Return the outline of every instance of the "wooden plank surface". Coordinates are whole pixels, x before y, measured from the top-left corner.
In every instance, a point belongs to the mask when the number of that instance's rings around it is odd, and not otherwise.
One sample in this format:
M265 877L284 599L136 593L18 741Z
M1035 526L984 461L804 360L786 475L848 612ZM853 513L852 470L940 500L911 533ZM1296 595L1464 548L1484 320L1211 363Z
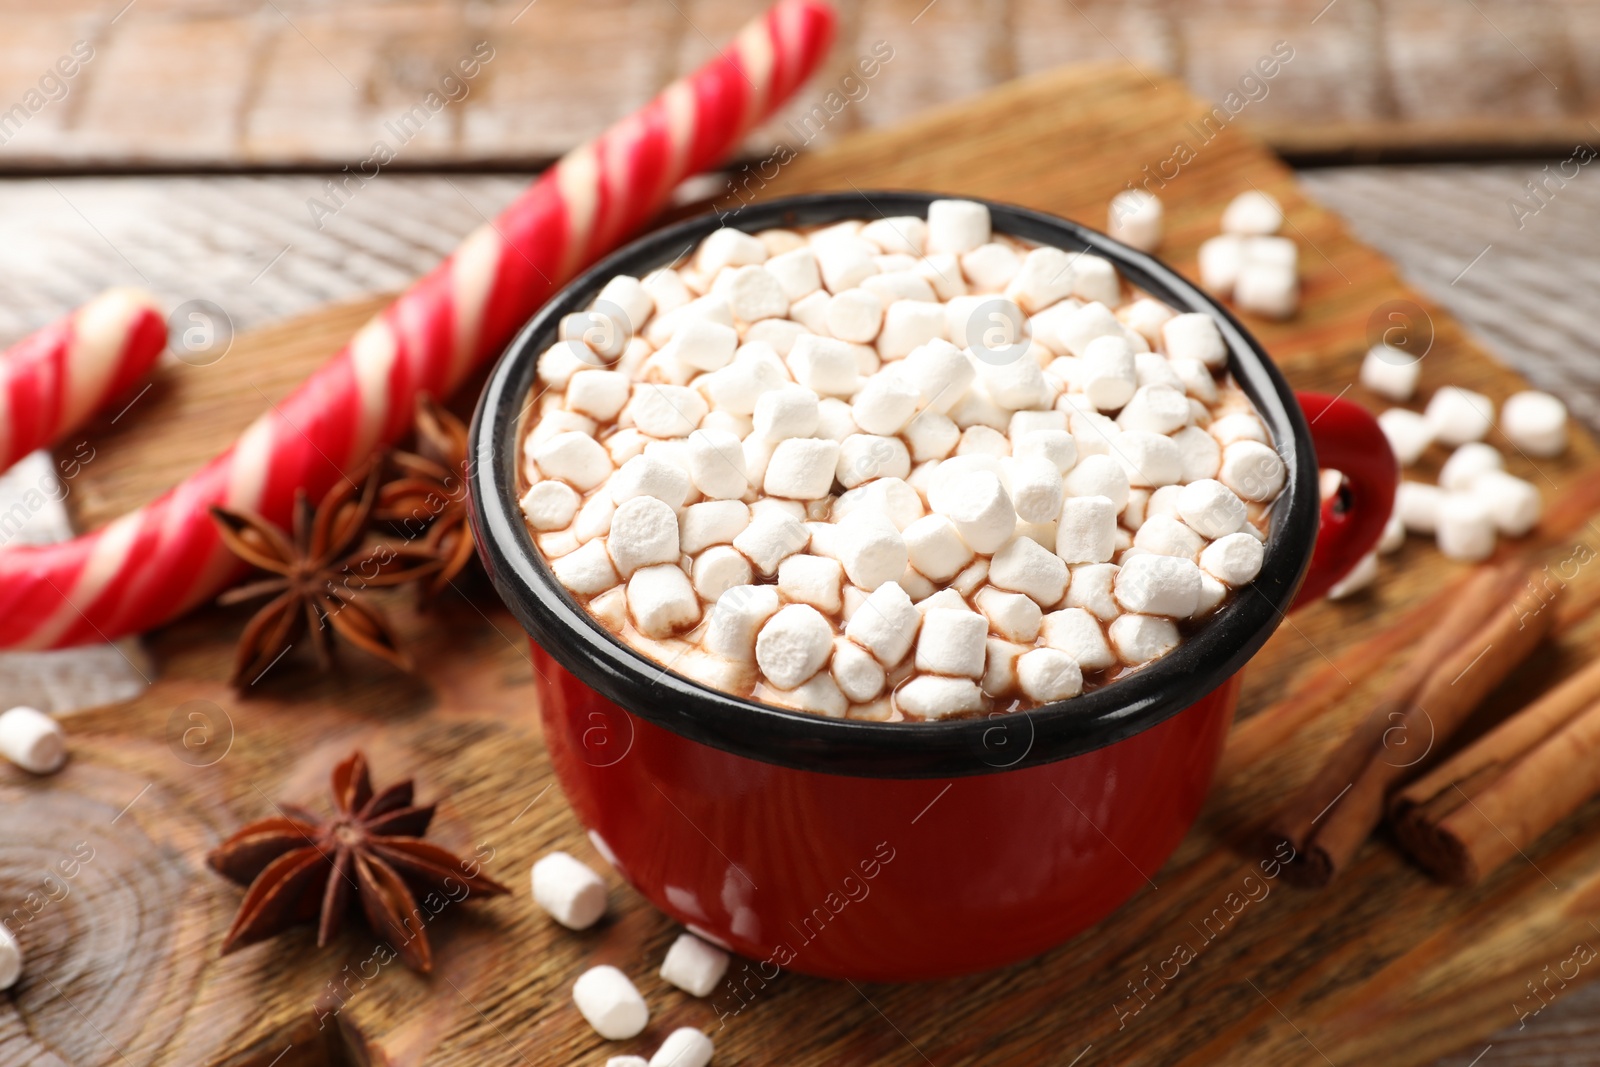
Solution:
M198 868L203 844L268 808L264 797L318 802L326 769L355 740L371 745L380 776L416 772L425 792L460 790L441 823L442 838L463 848L478 839L508 842L491 872L520 888L531 857L552 844L593 855L555 792L517 816L552 780L531 724L525 662L514 624L484 600L487 622L465 603L434 619L395 609L411 639L440 644L420 679L397 678L351 656L339 676L310 685L285 675L243 702L224 690L226 639L243 617L211 611L154 636L149 646L160 680L133 704L72 718L80 757L57 779L0 778L0 797L28 834L0 866L9 897L80 828L93 829L109 863L86 866L81 888L21 934L58 986L30 982L0 1017L0 1049L50 1041L72 1062L166 1062L269 1063L292 1044L312 1062L333 1062L304 1022L317 989L371 952L360 933L316 953L305 936L217 961L213 949L238 894ZM1600 838L1576 818L1519 864L1470 893L1434 888L1381 843L1370 844L1344 879L1322 894L1273 885L1122 1027L1114 1005L1252 870L1239 847L1385 680L1353 672L1345 705L1283 745L1245 759L1238 744L1199 825L1147 891L1099 927L1035 961L992 974L926 986L858 989L787 975L717 1034L720 1063L919 1063L1078 1062L1421 1063L1515 1020L1508 1006L1589 929L1591 884L1600 871ZM555 932L522 894L448 918L446 961L430 985L387 973L338 1015L342 1038L406 1063L521 1062L599 1061L606 1052L575 1016L563 988L584 962L615 962L639 977L659 1013L652 1037L681 1022L716 1027L712 1009L663 990L651 977L670 926L629 892L616 892L616 918L587 936ZM1197 105L1177 90L1112 67L1023 84L890 135L862 138L791 166L771 191L829 187L930 186L1010 199L1096 223L1126 173L1164 152ZM1207 147L1168 192L1171 259L1186 270L1227 200L1246 180L1281 197L1304 250L1306 314L1259 333L1298 385L1337 391L1351 383L1373 311L1394 299L1416 300L1381 257L1357 243L1254 144L1232 131ZM1458 571L1415 543L1373 596L1305 611L1273 638L1248 675L1241 717L1312 678L1374 624L1420 601ZM194 467L250 413L250 402L214 395L215 419L188 418L181 440L163 433L198 382L167 373L173 384L139 412L146 431L117 441L118 466L93 469L100 515L154 491L186 464ZM277 383L310 366L361 313L349 307L264 337L244 337L215 376ZM1459 380L1501 397L1519 384L1432 307L1436 355L1425 364L1424 386ZM208 769L178 758L169 746L175 711L194 699L212 702L234 722L235 747ZM1583 437L1568 458L1533 469L1560 487L1594 464L1595 446ZM1587 631L1570 637L1516 684L1541 685L1580 654ZM69 1005L78 1004L105 1036L96 1044Z
M10 13L0 52L0 114L22 104L12 125L0 124L0 169L167 168L310 165L334 169L369 159L376 139L395 151L390 168L527 164L553 158L636 106L672 76L702 61L766 0L360 0L332 5L302 0L65 0ZM1300 0L1276 5L1240 0L1201 4L1170 0L864 0L841 3L841 42L822 77L748 145L758 155L778 139L797 147L785 123L809 111L875 41L889 42L897 59L818 139L823 144L852 129L885 126L1013 78L1084 60L1128 61L1181 78L1200 98L1225 107L1281 151L1313 156L1569 148L1596 135L1590 121L1600 114L1600 18L1584 0ZM1289 42L1295 57L1279 76L1261 84L1245 81L1278 41ZM401 137L392 126L431 94L447 100ZM443 84L481 41L492 51L471 79ZM64 56L73 76L44 82ZM89 58L74 67L74 47Z

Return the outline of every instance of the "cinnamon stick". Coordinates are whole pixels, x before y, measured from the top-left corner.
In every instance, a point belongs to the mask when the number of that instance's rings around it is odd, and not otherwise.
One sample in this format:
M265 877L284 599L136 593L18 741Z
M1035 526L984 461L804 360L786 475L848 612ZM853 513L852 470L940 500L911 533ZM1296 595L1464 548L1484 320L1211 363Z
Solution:
M1600 791L1600 661L1596 661L1394 796L1389 810L1396 834L1407 853L1441 881L1462 886L1476 883Z
M1475 570L1433 629L1418 645L1405 675L1335 752L1326 765L1270 825L1266 837L1267 848L1280 856L1282 844L1290 845L1297 859L1285 868L1285 876L1301 884L1324 885L1338 873L1381 820L1389 791L1427 762L1495 686L1523 661L1554 626L1559 588L1530 608L1523 595L1534 572L1525 561L1511 561Z

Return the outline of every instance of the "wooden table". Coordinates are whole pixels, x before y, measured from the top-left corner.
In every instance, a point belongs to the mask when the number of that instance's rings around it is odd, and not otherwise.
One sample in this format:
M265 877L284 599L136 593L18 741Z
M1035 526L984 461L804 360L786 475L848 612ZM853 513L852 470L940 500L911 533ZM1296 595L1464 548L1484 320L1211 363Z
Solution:
M11 335L114 281L149 284L170 304L199 297L216 300L242 329L327 301L392 286L424 267L521 185L519 177L389 177L373 186L323 230L316 230L303 208L319 184L315 178L97 179L5 182L1 189L0 218L9 276L31 285L0 294L0 314L10 315ZM1594 334L1595 316L1581 314L1600 258L1580 247L1579 236L1600 206L1600 187L1576 181L1534 221L1547 231L1495 229L1496 210L1532 167L1455 169L1320 171L1305 175L1309 190L1343 209L1362 236L1397 258L1427 292L1504 348L1501 354L1545 385L1579 397L1587 384L1583 342ZM2 689L64 711L74 703L103 701L108 688L141 688L139 649L125 646L121 654L104 650L30 657L4 657ZM1458 1064L1596 1062L1593 1016L1600 994L1594 987L1562 999L1525 1030L1505 1032L1449 1061ZM1539 299L1503 297L1512 284ZM93 696L74 689L70 681L93 681ZM427 225L412 221L424 203L429 208Z

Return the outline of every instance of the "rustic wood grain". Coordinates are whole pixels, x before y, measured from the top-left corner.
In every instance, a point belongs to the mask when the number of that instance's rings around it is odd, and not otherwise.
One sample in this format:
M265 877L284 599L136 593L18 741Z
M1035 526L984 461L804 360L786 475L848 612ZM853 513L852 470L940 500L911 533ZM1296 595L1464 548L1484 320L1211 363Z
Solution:
M93 830L113 863L86 865L82 892L21 929L36 962L0 1023L0 1039L71 1050L70 1063L132 1062L267 1065L286 1050L308 1062L598 1062L609 1053L574 1013L565 986L586 963L614 962L639 980L657 1014L639 1052L680 1023L714 1031L722 1064L1077 1063L1423 1063L1517 1020L1510 1007L1593 930L1600 843L1587 809L1480 887L1466 892L1436 888L1379 840L1329 889L1317 894L1266 881L1260 898L1217 920L1256 867L1241 843L1312 769L1385 681L1379 672L1327 672L1330 662L1461 572L1415 541L1369 596L1305 610L1278 631L1247 674L1241 718L1303 685L1345 685L1347 696L1280 743L1230 747L1228 767L1194 831L1148 889L1095 929L1031 962L989 974L927 985L859 987L785 975L720 1030L714 1008L663 988L653 975L671 925L624 888L614 892L614 917L588 935L561 932L535 911L525 892L443 917L433 980L388 971L344 1004L336 1042L306 1024L319 991L372 948L359 932L318 953L305 933L219 961L214 951L238 892L198 870L204 845L283 798L320 804L326 770L352 744L368 745L381 776L416 773L425 796L450 791L439 837L454 846L495 845L491 874L520 888L531 858L554 846L595 858L552 782L533 719L521 635L504 611L452 602L440 617L418 617L397 597L394 611L408 639L431 649L418 678L398 677L352 654L333 678L312 682L292 663L242 700L224 689L228 642L244 616L210 611L153 635L148 645L160 679L136 702L69 719L76 757L61 777L0 776L0 802L51 832L28 830L22 862L0 861L5 899L16 899L54 854ZM1023 82L892 132L865 134L787 167L766 194L821 188L930 187L1005 198L1099 224L1109 195L1170 149L1200 106L1170 82L1149 83L1120 64ZM1351 385L1373 312L1398 299L1429 308L1435 336L1423 388L1457 380L1503 399L1521 380L1483 355L1445 314L1403 287L1390 266L1299 191L1289 174L1245 135L1231 129L1202 150L1163 194L1171 215L1167 255L1185 271L1229 198L1248 182L1279 196L1303 251L1306 310L1290 324L1251 323L1297 385L1337 392ZM233 391L169 365L138 413L143 432L120 431L117 465L86 470L96 492L77 494L78 520L90 525L200 463L251 414L252 375L269 395L317 362L368 309L350 306L300 320L265 338L245 337L219 366ZM197 768L170 747L190 701L210 701L233 722L234 746L219 763ZM1592 623L1523 670L1492 701L1500 711L1582 659ZM1510 465L1559 489L1595 466L1596 445L1581 434L1564 459ZM1117 1009L1183 939L1198 955L1120 1026ZM140 871L134 915L103 919L126 864ZM106 925L104 940L63 936L69 904L78 926ZM127 981L166 991L148 1002L101 986ZM95 1043L69 1005L78 1004L107 1040ZM1550 994L1558 1004L1590 975Z
M389 168L526 165L552 159L642 103L668 78L691 68L765 5L765 0L490 0L366 0L330 5L303 0L136 0L66 0L10 13L0 52L0 114L23 103L19 124L0 125L0 170L157 169L311 166L333 169L370 159L376 139L395 150ZM1239 116L1279 151L1320 158L1561 149L1592 139L1600 102L1600 16L1583 0L1302 0L1270 6L1241 0L1197 5L1173 0L867 0L841 3L841 41L825 72L785 112L747 142L752 156L791 139L784 122L809 110L877 40L893 45L898 59L817 143L862 126L885 126L1016 77L1083 60L1126 61L1179 77L1202 99L1222 103L1277 40L1291 43L1296 57ZM424 101L481 41L494 56L411 134L397 138L390 125ZM39 83L78 42L93 55L62 87Z

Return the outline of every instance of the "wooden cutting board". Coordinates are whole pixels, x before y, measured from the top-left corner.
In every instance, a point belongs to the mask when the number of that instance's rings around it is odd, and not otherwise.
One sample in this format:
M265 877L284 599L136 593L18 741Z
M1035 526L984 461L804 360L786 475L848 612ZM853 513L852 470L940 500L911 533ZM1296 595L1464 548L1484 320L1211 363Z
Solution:
M1371 594L1302 611L1281 627L1252 666L1222 775L1194 831L1143 892L1092 931L1030 962L985 975L916 986L857 986L785 974L736 1016L665 986L654 974L674 927L613 876L612 917L582 935L559 929L530 903L526 871L541 852L560 846L604 869L561 796L540 742L522 634L486 589L422 616L399 594L390 609L423 665L411 678L349 653L326 678L288 661L242 697L223 684L243 612L205 611L147 638L154 681L139 700L70 718L74 759L59 776L36 780L0 766L0 899L33 901L18 933L30 957L27 978L0 1006L0 1062L98 1064L596 1064L621 1051L648 1054L671 1028L693 1024L714 1034L720 1064L770 1064L1423 1063L1513 1022L1580 940L1600 943L1600 836L1591 807L1474 891L1442 890L1379 839L1330 888L1311 892L1261 878L1246 844L1279 801L1304 780L1387 679L1367 663L1360 642L1397 618L1427 625L1417 608L1461 571L1416 540L1390 561ZM865 134L785 167L761 195L820 189L926 188L1006 199L1102 226L1109 197L1187 145L1194 151L1161 192L1168 214L1167 256L1187 272L1231 196L1254 185L1280 198L1302 254L1305 311L1289 324L1249 321L1296 385L1375 401L1351 383L1373 334L1409 318L1413 339L1432 333L1422 392L1450 380L1501 398L1524 386L1397 278L1392 267L1309 200L1265 149L1231 129L1202 145L1188 123L1205 109L1174 84L1119 65L1072 69L1013 85L893 131ZM379 782L415 775L422 798L445 796L436 837L459 850L492 849L488 872L516 888L514 896L447 909L436 921L434 976L368 966L375 940L358 925L321 951L305 929L220 960L216 948L241 894L202 867L206 848L283 799L326 810L326 772L355 745L368 750ZM68 498L84 528L147 498L202 462L344 340L379 301L324 311L245 337L214 367L168 366L132 416L94 433L97 454ZM645 1036L616 1046L598 1040L569 1002L571 979L598 961L632 974L655 1012ZM1556 496L1598 465L1595 444L1580 432L1562 459L1509 465ZM1591 626L1537 658L1495 701L1543 687L1583 658ZM1303 722L1249 719L1269 702L1331 686L1341 693L1335 710ZM94 856L47 886L46 873L82 843ZM1548 1002L1591 977L1586 970L1543 995ZM1173 968L1180 945L1194 958Z

